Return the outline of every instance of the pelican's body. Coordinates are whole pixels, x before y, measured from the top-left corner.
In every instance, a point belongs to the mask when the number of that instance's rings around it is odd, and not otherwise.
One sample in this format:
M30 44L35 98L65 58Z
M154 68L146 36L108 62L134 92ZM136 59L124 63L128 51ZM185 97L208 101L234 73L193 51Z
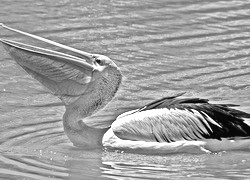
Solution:
M249 118L249 114L229 108L230 105L210 104L206 99L179 98L180 94L175 96L161 99L151 103L137 110L125 113L121 115L112 123L111 127L104 136L102 142L105 147L135 152L155 154L163 154L180 152L201 153L214 152L228 150L249 150L250 146L250 128L240 117Z
M168 97L158 100L146 105L141 108L121 114L108 128L97 128L86 125L86 119L108 104L115 95L122 80L122 75L120 70L115 63L106 56L87 53L34 35L10 28L2 24L2 27L60 47L68 50L78 55L76 56L70 55L8 40L0 39L5 49L22 68L62 100L66 107L66 111L63 117L63 123L65 132L74 145L86 149L90 149L103 147L111 149L141 153L160 154L164 154L178 152L188 152L192 153L244 149L250 149L250 126L244 122L243 118L250 118L250 114L231 108L232 105L210 104L208 100L195 98L180 98L181 94L172 97ZM92 64L88 64L89 60Z

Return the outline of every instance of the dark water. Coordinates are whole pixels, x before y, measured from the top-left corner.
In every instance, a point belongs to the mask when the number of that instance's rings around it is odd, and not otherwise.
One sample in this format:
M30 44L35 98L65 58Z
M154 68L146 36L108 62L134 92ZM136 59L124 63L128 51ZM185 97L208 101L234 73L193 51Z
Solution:
M250 0L207 1L197 0L129 0L95 0L59 0L55 1L45 0L34 1L30 0L1 0L0 11L0 22L15 28L39 35L88 52L104 54L113 59L120 67L124 76L124 81L114 101L98 117L104 121L112 121L120 112L137 107L157 98L181 92L186 92L186 96L194 96L211 99L212 102L223 103L233 103L241 105L239 109L250 113ZM63 132L62 119L64 108L59 100L51 95L37 82L20 69L0 47L0 144L0 179L7 179L176 179L250 179L250 152L223 152L215 154L196 155L182 154L163 156L152 156L128 154L120 152L90 151L85 151L74 148ZM45 45L1 29L0 33L1 37L46 47Z

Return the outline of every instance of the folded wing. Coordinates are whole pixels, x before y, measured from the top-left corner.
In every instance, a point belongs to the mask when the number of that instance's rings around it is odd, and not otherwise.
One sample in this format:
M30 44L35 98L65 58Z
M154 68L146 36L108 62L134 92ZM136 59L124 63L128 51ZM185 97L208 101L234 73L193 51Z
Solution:
M179 99L175 97L169 97L151 103L127 115L121 116L113 123L111 127L115 135L124 140L137 140L151 142L172 142L184 140L216 139L226 138L243 137L250 136L250 126L247 125L241 117L250 118L250 114L230 108L229 105L217 105L208 103L208 101L203 99L193 99L189 98L185 99Z

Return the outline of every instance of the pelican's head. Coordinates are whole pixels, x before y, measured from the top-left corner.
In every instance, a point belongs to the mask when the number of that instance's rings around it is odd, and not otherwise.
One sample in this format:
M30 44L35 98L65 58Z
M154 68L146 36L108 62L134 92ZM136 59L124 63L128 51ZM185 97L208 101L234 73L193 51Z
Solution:
M87 148L96 147L100 146L103 134L107 129L95 130L97 129L89 127L83 122L80 121L93 114L110 102L116 93L121 82L122 76L118 67L111 59L106 56L97 54L93 54L76 49L47 39L22 31L8 27L0 23L0 27L10 30L15 32L67 50L70 54L60 52L13 41L0 39L0 43L2 43L7 51L21 67L50 90L55 95L59 97L64 103L66 107L66 111L63 118L64 129L70 140L77 146L83 146Z
M113 77L111 76L117 77L121 80L120 78L122 77L121 72L118 66L108 57L104 55L96 54L92 54L92 64L94 68L95 69L103 75L101 76L103 76L109 79Z
M108 57L104 55L97 54L93 54L92 56L93 60L93 67L94 65L97 69L99 68L103 68L101 69L109 67L119 69L117 65Z

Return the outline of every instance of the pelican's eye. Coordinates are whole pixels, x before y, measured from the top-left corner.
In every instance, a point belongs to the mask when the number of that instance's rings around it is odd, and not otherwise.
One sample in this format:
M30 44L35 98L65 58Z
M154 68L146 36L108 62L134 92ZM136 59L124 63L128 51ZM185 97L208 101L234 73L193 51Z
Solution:
M103 65L103 63L100 59L96 59L95 62L100 65Z
M94 60L99 64L101 63L101 60L99 59Z

